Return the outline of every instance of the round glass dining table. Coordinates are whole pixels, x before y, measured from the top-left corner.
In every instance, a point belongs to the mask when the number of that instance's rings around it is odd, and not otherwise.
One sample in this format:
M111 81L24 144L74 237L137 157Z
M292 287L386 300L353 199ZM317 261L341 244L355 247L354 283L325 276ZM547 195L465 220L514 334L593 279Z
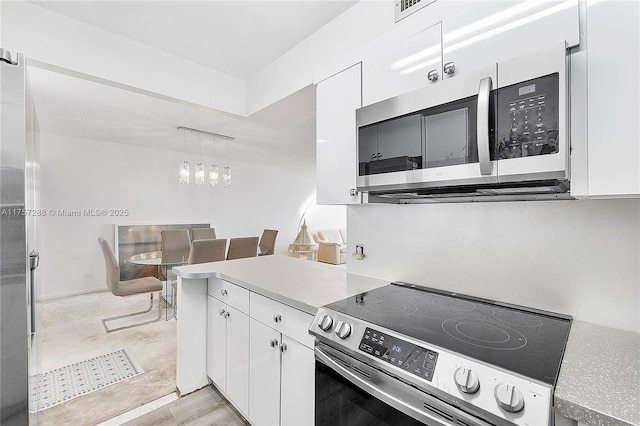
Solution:
M137 254L129 258L128 262L133 264L145 266L158 266L160 275L164 277L163 284L163 300L166 306L166 320L173 319L176 315L177 304L176 303L176 274L171 270L175 266L184 265L188 263L189 251L179 251L163 253L162 251L155 251Z

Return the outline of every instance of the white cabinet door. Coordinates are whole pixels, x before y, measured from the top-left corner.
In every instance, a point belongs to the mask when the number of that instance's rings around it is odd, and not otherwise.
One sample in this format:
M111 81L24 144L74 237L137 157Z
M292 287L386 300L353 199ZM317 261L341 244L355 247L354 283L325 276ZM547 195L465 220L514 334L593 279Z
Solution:
M315 418L314 410L315 404L315 359L313 350L290 338L283 336L282 341L286 348L282 353L281 418L281 425L300 426L313 425Z
M225 311L226 305L222 302L208 295L207 317L208 315L207 338L207 374L212 381L221 389L226 391L226 365L227 343L227 335L226 318L220 313Z
M640 195L640 143L638 142L640 109L640 52L638 47L640 43L640 4L636 1L605 1L592 4L587 2L587 41L588 115L588 194L594 197L620 197L631 196L636 197Z
M249 318L247 315L228 305L226 307L228 314L226 321L227 348L226 361L226 392L228 397L241 412L246 415L249 411L249 329L250 331Z
M351 194L351 190L356 188L356 131L355 110L361 106L361 65L357 64L319 83L316 88L316 160L317 204L351 204L360 203L360 196Z
M442 74L441 54L442 50L441 41L441 25L438 23L364 60L362 64L363 102L364 106L423 87L433 82L427 78L430 71L435 72L439 80Z
M280 340L281 334L251 317L250 322L250 366L249 419L254 426L272 425L278 425L280 418Z
M565 40L570 47L579 44L579 17L578 0L555 0L548 2L530 1L514 2L501 1L489 2L483 1L471 3L457 12L445 17L442 23L442 35L444 79L481 68L491 64L534 51ZM448 62L455 64L455 72L446 74Z

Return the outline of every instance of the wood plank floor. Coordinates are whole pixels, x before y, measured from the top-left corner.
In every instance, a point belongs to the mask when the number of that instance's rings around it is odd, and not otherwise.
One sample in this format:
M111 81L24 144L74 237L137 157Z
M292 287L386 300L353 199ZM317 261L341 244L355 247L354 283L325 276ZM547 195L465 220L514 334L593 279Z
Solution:
M189 425L244 426L250 425L215 388L209 386L178 399L153 411L126 423L127 426L158 426Z

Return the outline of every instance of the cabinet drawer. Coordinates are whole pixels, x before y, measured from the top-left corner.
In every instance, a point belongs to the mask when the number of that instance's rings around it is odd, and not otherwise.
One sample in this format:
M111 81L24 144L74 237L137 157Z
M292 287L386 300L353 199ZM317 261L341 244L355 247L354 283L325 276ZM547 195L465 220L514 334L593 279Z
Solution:
M210 278L208 282L208 294L213 297L231 306L248 315L249 313L249 290L221 279L214 278Z
M314 316L297 309L252 292L250 297L251 317L292 338L310 348L313 348L314 338L307 332Z

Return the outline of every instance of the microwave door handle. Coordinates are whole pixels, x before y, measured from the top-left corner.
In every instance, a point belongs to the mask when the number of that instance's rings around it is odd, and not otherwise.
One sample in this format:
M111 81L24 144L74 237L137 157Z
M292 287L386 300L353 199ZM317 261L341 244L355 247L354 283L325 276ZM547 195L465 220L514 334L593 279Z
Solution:
M481 175L491 175L490 149L489 132L489 108L490 94L492 86L492 81L491 77L484 77L480 82L478 93L477 118L477 145L480 170Z

